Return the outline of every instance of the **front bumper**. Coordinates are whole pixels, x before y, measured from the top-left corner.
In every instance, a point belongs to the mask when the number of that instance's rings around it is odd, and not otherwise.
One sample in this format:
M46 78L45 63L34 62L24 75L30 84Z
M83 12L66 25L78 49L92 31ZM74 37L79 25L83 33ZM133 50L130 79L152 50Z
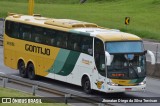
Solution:
M108 85L108 87L106 88L108 88L106 92L109 92L107 93L112 92L144 92L146 88L146 84L142 85L130 86L114 86Z

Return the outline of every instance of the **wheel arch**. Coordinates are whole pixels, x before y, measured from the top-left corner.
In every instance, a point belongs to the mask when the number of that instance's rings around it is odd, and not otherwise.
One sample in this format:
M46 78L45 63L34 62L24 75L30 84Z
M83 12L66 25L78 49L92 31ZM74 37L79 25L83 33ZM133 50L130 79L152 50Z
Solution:
M26 64L24 59L23 58L19 58L17 64L17 68L16 66L17 70L19 68L19 64L20 62L24 62L26 68Z
M31 60L30 59L27 63L26 67L30 66L29 65L29 64L33 64L35 73L36 75L36 67L35 63Z
M82 75L81 82L81 86L83 86L83 79L87 77L89 78L90 82L91 89L92 89L92 85L91 76L86 73Z

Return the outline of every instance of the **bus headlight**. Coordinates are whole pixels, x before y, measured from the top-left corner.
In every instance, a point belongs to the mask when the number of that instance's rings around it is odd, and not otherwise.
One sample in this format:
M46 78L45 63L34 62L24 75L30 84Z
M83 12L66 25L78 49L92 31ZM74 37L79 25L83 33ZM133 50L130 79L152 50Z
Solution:
M114 86L118 86L118 84L116 84L113 82L107 82L108 85Z
M143 85L146 84L146 81L142 81L144 82L139 83L139 85Z

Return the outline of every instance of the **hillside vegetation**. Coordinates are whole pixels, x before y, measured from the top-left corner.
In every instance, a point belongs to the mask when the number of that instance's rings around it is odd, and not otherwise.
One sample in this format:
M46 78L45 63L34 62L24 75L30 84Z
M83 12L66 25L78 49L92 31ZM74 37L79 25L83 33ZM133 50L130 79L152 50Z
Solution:
M101 26L116 29L120 29L120 30L135 34L141 37L145 38L149 38L153 39L160 40L160 0L87 0L87 2L83 4L78 3L80 0L35 0L35 13L39 13L43 16L57 18L66 18L84 21L91 22L95 23ZM28 3L27 5L28 0L0 0L0 17L6 17L8 12L14 12L23 14L27 14L28 12ZM127 27L124 23L125 16L126 17L130 17L130 23Z

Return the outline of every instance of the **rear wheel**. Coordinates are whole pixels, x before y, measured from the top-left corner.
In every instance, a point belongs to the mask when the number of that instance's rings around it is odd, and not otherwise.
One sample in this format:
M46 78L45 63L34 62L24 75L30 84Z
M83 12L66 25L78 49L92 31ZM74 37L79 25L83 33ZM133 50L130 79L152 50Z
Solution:
M85 93L90 94L92 90L91 91L91 86L90 81L88 77L85 77L84 79L83 77L82 86Z
M28 76L30 80L32 80L36 79L35 70L34 66L31 62L27 67Z
M26 70L24 61L20 61L18 64L19 73L21 77L26 78L27 76L27 70Z

